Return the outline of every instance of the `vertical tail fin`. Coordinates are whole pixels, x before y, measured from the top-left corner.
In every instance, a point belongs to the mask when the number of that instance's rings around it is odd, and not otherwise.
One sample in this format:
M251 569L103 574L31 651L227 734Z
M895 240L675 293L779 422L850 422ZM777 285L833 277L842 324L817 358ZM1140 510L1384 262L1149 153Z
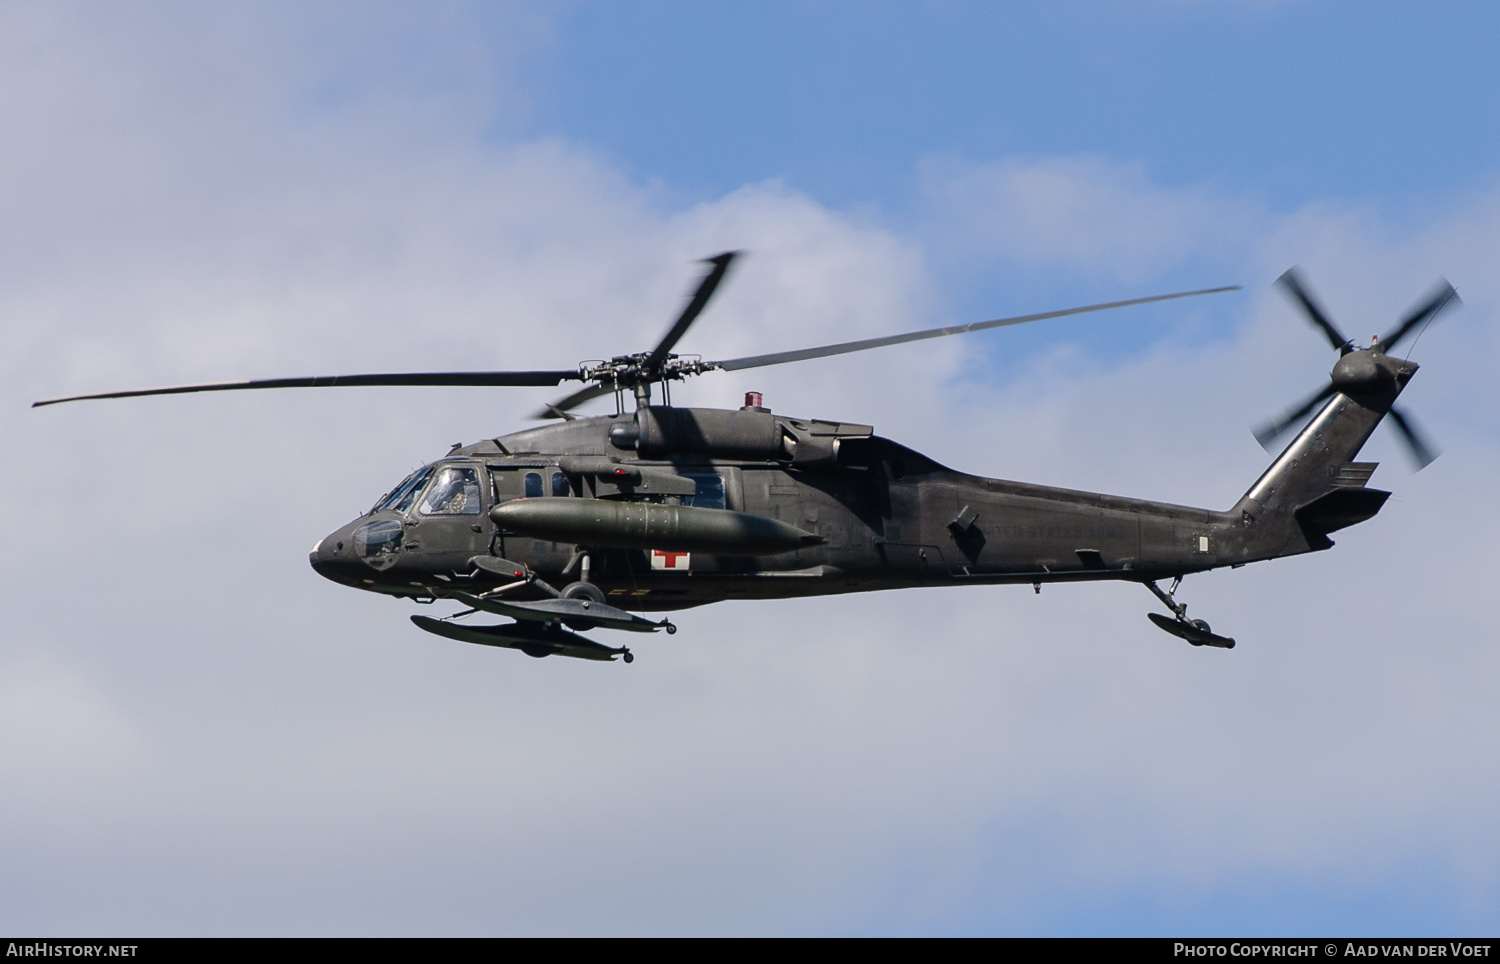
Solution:
M1418 365L1381 355L1369 359L1390 370L1391 378L1382 381L1378 390L1352 391L1353 386L1341 385L1337 367L1333 385L1337 389L1313 418L1229 512L1230 518L1239 522L1227 554L1242 562L1326 549L1333 544L1327 533L1367 520L1379 511L1390 493L1364 487L1376 465L1353 461L1365 443L1387 413Z

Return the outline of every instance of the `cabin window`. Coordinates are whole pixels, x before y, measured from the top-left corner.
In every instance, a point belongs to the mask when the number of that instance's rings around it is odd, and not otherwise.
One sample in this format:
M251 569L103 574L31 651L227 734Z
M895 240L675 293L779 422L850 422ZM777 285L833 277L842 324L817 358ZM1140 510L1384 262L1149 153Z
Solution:
M551 494L554 496L568 496L570 493L570 486L567 476L561 472L554 472L551 477Z
M525 474L524 485L524 496L528 498L543 497L543 484L542 477L539 473L533 472L529 472Z
M477 515L481 511L479 482L476 468L448 466L442 469L430 487L419 511L426 515Z
M725 488L722 475L715 473L683 473L683 477L691 479L695 482L695 495L682 497L681 504L699 507L722 509L726 508Z

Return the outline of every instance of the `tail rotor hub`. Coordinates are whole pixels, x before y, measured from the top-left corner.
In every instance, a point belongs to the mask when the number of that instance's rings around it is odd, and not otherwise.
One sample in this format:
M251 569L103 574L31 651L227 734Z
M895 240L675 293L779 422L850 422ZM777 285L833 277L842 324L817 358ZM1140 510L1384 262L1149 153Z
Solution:
M1342 356L1332 370L1330 377L1333 387L1343 394L1362 394L1383 391L1405 383L1418 366L1414 363L1393 359L1378 350L1357 350Z

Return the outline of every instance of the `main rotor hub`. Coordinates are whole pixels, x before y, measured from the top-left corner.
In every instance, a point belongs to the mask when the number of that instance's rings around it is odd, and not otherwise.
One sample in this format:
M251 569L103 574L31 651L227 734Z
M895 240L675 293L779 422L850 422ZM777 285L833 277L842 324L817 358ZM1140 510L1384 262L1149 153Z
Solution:
M653 365L651 354L642 352L614 357L604 362L579 366L582 380L623 388L632 388L638 385L661 381L677 380L715 370L721 366L711 362L703 362L699 356L684 356L669 354Z

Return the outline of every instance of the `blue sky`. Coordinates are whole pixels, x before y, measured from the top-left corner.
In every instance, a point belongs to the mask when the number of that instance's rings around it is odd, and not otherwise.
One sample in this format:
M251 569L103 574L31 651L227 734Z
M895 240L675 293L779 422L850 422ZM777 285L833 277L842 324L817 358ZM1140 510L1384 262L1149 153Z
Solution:
M578 140L640 180L659 180L689 199L716 196L742 185L776 177L836 208L870 205L898 218L913 205L913 171L927 155L969 158L1094 153L1142 162L1165 184L1210 181L1230 191L1253 193L1282 211L1316 198L1405 198L1422 192L1442 195L1492 176L1500 107L1486 55L1497 15L1485 4L1450 4L1428 9L1393 3L907 3L846 4L797 2L754 5L669 3L579 4L560 17L523 131Z
M1489 5L1144 2L1023 4L95 5L0 6L0 349L11 549L0 568L0 853L0 925L13 932L72 934L1489 934L1500 921L1500 716L1492 593L1500 419L1493 388L1500 251L1500 90L1490 49L1500 15ZM1418 342L1419 373L1403 401L1446 451L1418 475L1383 430L1365 450L1393 497L1377 519L1341 533L1334 551L1189 579L1189 605L1242 642L1232 653L1194 651L1152 628L1138 586L938 590L710 607L682 614L680 634L642 644L631 667L531 659L428 639L406 622L413 606L340 590L307 569L305 549L451 443L522 429L546 392L451 390L254 393L27 410L35 398L147 384L351 371L553 367L649 345L676 310L701 258L731 247L749 251L682 349L729 357L1171 290L1240 282L1239 293L697 381L674 400L728 406L753 388L782 413L860 421L968 472L1214 507L1229 506L1267 464L1247 428L1322 383L1334 355L1269 284L1299 263L1352 338L1382 332L1441 275L1466 299Z
M1500 20L1491 6L1327 3L900 3L860 5L811 2L756 5L663 3L578 4L561 13L529 62L540 82L523 85L525 105L496 124L497 137L562 137L681 206L773 179L826 205L921 236L934 230L923 170L999 160L1088 155L1135 168L1154 185L1202 187L1281 214L1315 202L1367 203L1398 223L1417 223L1491 181L1500 144L1500 103L1486 47ZM1049 294L990 260L950 258L931 263L948 313L965 320L1009 312L1018 287L1029 304ZM1236 263L1220 257L1239 227L1229 224L1210 255L1184 258L1167 277L1189 287L1215 282ZM1058 294L1093 290L1099 279L1064 265L1051 265ZM1118 352L1130 346L1109 319L1083 319L1083 330ZM1030 348L1049 335L1017 331L1006 344Z

